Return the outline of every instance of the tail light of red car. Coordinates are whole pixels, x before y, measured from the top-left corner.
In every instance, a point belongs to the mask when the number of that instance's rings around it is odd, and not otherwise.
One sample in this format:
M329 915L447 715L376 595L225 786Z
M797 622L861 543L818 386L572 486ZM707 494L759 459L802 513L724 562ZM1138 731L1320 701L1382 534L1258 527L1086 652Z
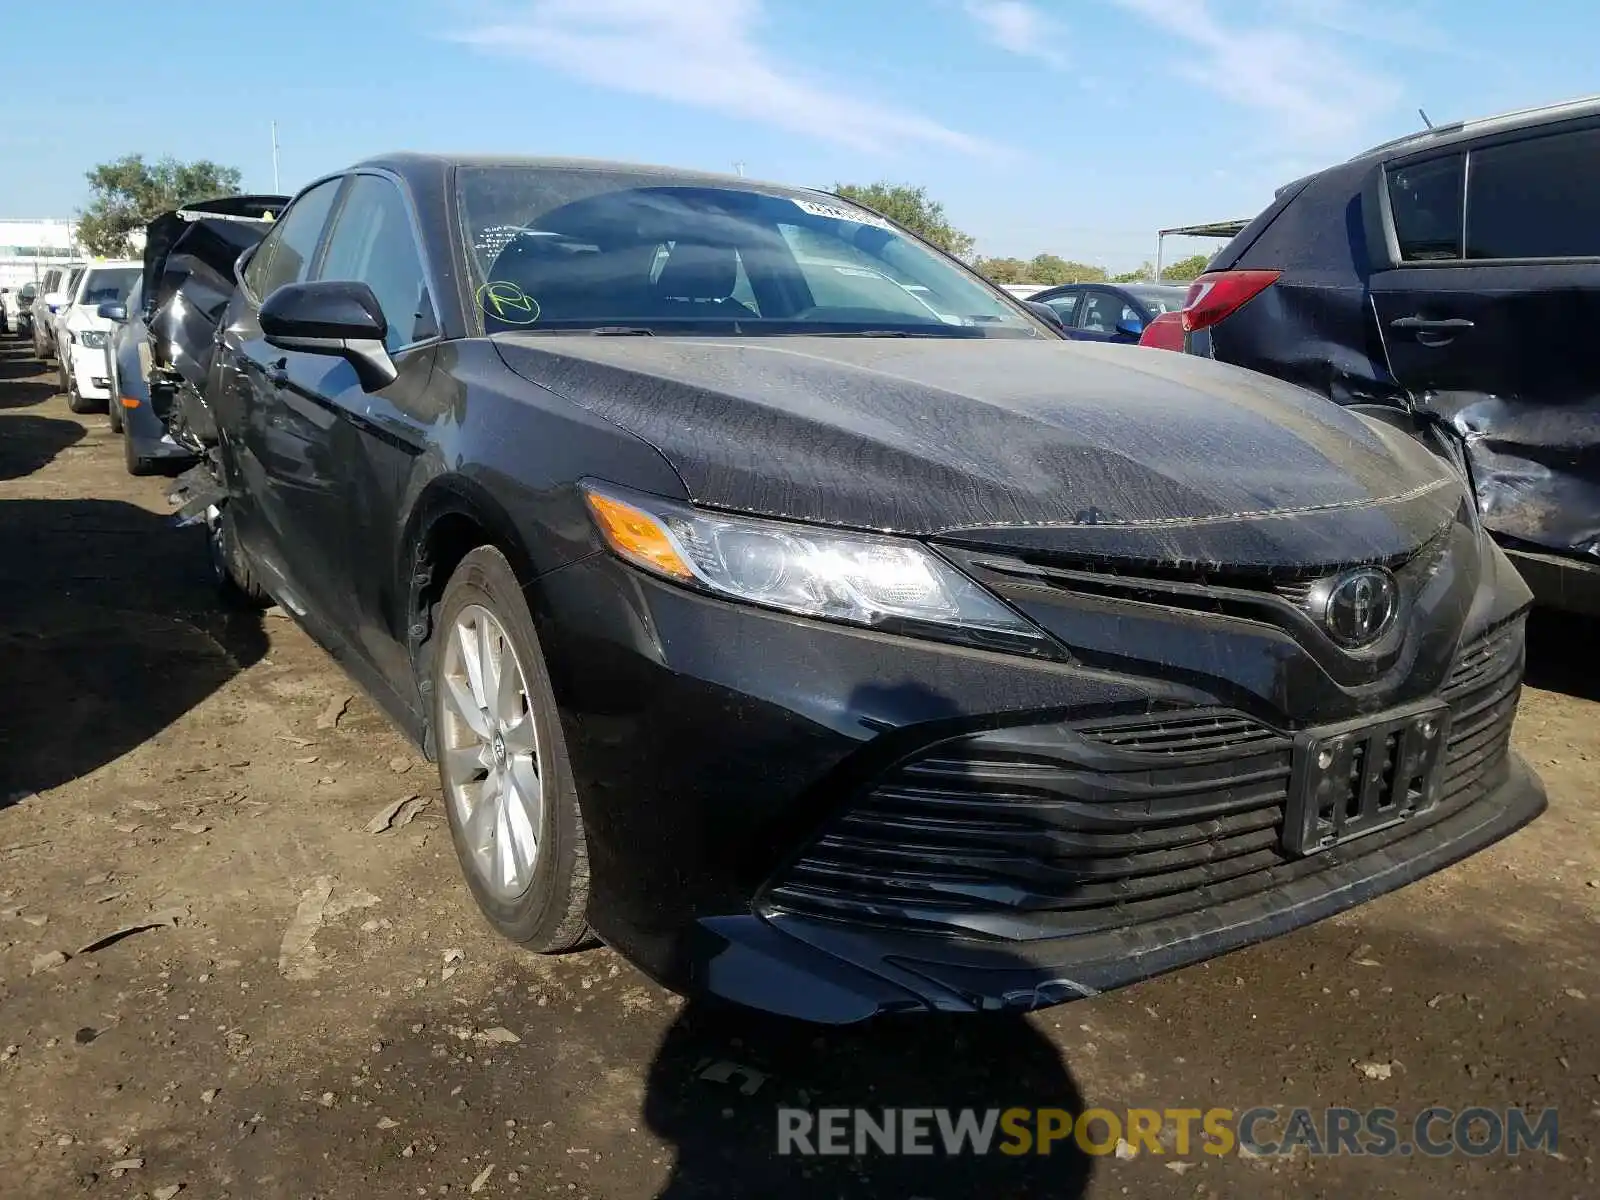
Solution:
M1143 331L1139 339L1139 346L1177 351L1181 353L1184 349L1184 334L1183 315L1180 310L1159 313Z
M1184 333L1197 332L1214 326L1237 311L1276 281L1281 273L1275 270L1232 270L1206 273L1195 279L1191 285L1181 312Z

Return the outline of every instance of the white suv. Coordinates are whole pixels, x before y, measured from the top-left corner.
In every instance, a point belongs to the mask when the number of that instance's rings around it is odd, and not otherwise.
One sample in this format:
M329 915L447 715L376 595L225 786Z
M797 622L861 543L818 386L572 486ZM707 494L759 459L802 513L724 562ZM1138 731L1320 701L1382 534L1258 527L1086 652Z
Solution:
M142 263L135 261L94 262L84 271L70 302L57 323L60 335L58 351L62 388L66 391L70 409L77 413L99 411L112 401L107 350L114 327L113 322L97 314L101 304L125 304L131 290L142 274Z

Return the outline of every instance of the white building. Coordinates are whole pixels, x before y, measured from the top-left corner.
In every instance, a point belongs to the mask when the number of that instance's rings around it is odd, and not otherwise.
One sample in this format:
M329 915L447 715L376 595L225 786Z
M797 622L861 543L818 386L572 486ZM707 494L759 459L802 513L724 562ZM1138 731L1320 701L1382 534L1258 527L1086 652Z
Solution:
M64 263L85 260L86 254L76 243L76 222L63 219L23 219L13 220L0 218L0 286L14 288L29 282L36 282L48 267Z

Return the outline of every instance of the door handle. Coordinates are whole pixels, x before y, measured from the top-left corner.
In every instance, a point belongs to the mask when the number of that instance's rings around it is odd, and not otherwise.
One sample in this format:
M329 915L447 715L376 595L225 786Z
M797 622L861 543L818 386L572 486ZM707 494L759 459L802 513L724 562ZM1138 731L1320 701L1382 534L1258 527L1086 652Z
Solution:
M1393 329L1441 333L1454 333L1474 328L1474 322L1465 318L1431 319L1425 318L1420 315L1413 315L1395 319L1390 324Z
M1390 323L1392 329L1412 332L1418 345L1429 348L1438 348L1450 344L1457 335L1472 329L1475 322L1464 318L1429 319L1416 314L1395 319Z

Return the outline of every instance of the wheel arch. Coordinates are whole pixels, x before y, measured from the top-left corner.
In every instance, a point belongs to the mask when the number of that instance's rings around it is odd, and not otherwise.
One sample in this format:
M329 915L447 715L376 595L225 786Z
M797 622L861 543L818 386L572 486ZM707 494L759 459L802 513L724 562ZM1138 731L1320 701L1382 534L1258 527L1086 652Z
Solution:
M421 698L427 756L435 757L431 674L435 610L452 575L464 557L478 546L491 545L504 554L521 582L536 621L535 582L543 570L505 507L480 484L462 475L441 475L429 481L412 507L400 539L395 595L401 599L400 628Z

